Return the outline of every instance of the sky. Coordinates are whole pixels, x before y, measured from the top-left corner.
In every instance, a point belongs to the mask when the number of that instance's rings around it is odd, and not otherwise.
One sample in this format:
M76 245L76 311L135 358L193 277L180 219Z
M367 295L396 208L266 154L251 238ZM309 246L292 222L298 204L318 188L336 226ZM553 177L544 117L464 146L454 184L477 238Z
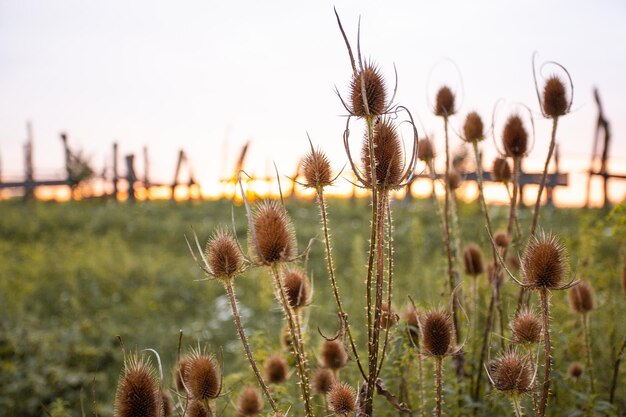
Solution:
M186 150L199 181L208 183L232 174L239 149L248 140L252 141L245 169L260 175L271 174L273 160L283 174L293 174L298 158L307 151L306 133L328 153L337 171L346 161L342 140L346 112L333 89L346 96L352 71L332 8L336 6L351 42L356 45L357 21L361 17L361 43L364 57L378 63L390 89L394 86L394 64L398 74L397 102L409 108L435 138L438 149L443 148L442 121L432 115L432 98L440 84L449 84L457 93L461 109L451 122L453 130L459 131L466 112L477 110L489 126L494 102L524 103L534 111L537 138L527 164L530 169L541 166L549 144L550 122L541 117L533 83L532 54L537 51L537 63L553 60L565 65L574 80L573 112L560 120L557 139L560 144L562 167L579 172L587 167L597 113L591 90L597 85L612 129L612 168L626 172L626 54L623 49L626 39L626 3L619 1L413 1L305 2L283 1L168 1L0 0L0 155L3 179L17 179L23 172L23 144L26 138L26 121L33 122L36 176L60 175L63 171L63 151L58 133L67 131L71 146L86 153L98 170L111 161L113 140L119 142L121 155L137 153L137 171L142 172L142 146L149 146L152 180L171 182L179 148ZM482 144L487 162L497 154L492 140ZM496 119L501 122L513 106L503 105ZM362 133L352 133L355 150ZM544 75L550 75L555 67L546 67ZM359 132L362 127L355 123L351 132Z

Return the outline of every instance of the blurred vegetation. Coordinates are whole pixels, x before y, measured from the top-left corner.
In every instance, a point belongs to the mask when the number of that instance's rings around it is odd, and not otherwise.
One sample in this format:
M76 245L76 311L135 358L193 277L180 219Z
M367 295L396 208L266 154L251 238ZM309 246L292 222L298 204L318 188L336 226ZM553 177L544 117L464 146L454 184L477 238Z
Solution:
M203 243L217 224L231 225L231 201L192 203L146 202L134 205L97 201L58 203L0 201L0 411L6 416L36 416L48 413L55 416L91 415L94 397L100 417L112 415L115 389L123 358L116 336L121 336L128 350L152 348L160 352L168 386L176 359L179 329L183 331L183 349L205 343L214 353L223 348L226 396L218 401L226 415L233 415L232 404L244 384L256 384L238 340L223 289L217 282L206 281L189 254L183 234L190 235L192 225ZM585 377L577 382L566 375L571 361L584 362L582 333L579 318L571 312L565 291L554 292L552 316L555 369L548 415L617 415L617 408L606 401L617 347L625 335L626 298L620 280L625 255L626 205L611 211L545 208L539 224L561 235L569 251L573 270L593 284L599 308L590 317L598 396L589 396ZM448 303L442 239L432 201L394 202L395 246L394 306L400 315L407 304L408 294L421 306L443 306ZM355 333L364 330L364 279L370 211L367 201L334 200L328 207L340 290ZM288 202L301 251L311 238L317 238L306 266L316 290L305 319L311 367L315 366L316 351L321 342L317 327L329 335L337 330L336 312L326 273L316 205L311 202ZM270 280L265 270L255 269L235 281L245 325L258 360L282 351L279 340L282 316L273 298ZM405 400L417 404L415 353L409 348L403 324L393 329L390 354L382 377L394 393L404 392ZM475 241L481 246L486 261L489 255L483 218L477 204L460 204L459 211L462 245ZM456 380L451 363L447 358L445 385L448 415L464 415L470 410L459 405L458 391L469 383ZM479 415L511 415L507 399L486 389ZM294 374L286 385L275 389L280 404L293 404L293 415L301 414ZM518 289L509 279L503 288L506 317L513 315ZM238 235L244 245L247 231L244 207L233 207ZM425 360L427 410L432 410L432 362ZM626 406L626 377L622 368L617 393L617 407L622 411ZM504 227L508 212L507 207L491 207L496 226ZM490 289L484 275L480 279L481 308L486 309ZM360 383L353 365L341 375L355 386ZM520 213L523 229L531 217L526 208ZM380 410L389 409L383 399L377 398ZM469 293L469 278L465 278L464 292ZM406 390L400 389L400 380L406 381ZM499 343L494 339L493 357Z

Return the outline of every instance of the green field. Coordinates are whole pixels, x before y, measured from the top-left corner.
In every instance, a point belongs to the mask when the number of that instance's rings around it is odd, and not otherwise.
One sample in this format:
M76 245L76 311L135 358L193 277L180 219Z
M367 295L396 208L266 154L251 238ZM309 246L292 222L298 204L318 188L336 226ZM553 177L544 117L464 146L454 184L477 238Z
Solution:
M149 202L134 205L99 202L52 203L8 201L0 204L0 416L43 416L43 405L54 415L81 416L81 397L87 415L91 414L94 391L99 416L112 416L115 389L123 358L116 336L121 335L127 350L153 348L160 353L168 386L172 380L170 371L176 360L179 329L183 332L183 348L205 344L213 353L223 349L226 395L217 402L224 415L234 415L232 403L244 384L255 384L238 340L222 285L205 280L190 255L184 240L192 225L203 243L217 224L231 224L231 201L192 203ZM622 205L611 211L545 208L540 225L561 235L569 251L572 269L594 286L598 308L591 315L592 348L599 396L588 396L586 380L575 381L566 374L571 361L585 362L579 317L570 311L566 290L553 293L552 325L554 353L553 391L548 416L615 415L626 407L626 374L621 370L615 407L608 404L607 395L616 349L626 335L626 297L620 281L625 254L626 206ZM430 200L394 204L395 281L394 306L400 313L407 304L407 295L411 295L421 307L448 305L445 257L437 218ZM369 231L370 211L366 201L330 201L329 212L340 289L354 329L361 337L364 326L364 283ZM292 201L287 203L296 231L300 251L311 238L316 238L307 266L314 288L313 302L305 314L306 332L312 367L321 341L317 326L329 335L337 329L336 311L326 272L316 204ZM254 269L235 281L246 328L251 337L255 356L262 362L269 354L283 352L278 338L283 317L274 299L270 279L265 269ZM406 382L409 402L417 403L415 356L406 340L403 324L393 329L391 351L382 375L393 392L400 393L398 372ZM489 254L482 215L477 204L458 206L462 246L476 240L487 259ZM446 415L468 415L469 399L456 393L467 383L455 379L450 358L445 363ZM484 389L480 415L513 415L505 397ZM276 388L281 405L294 403L292 415L301 415L295 372L284 386ZM519 289L509 279L503 286L505 317L512 316ZM245 243L247 230L244 207L233 207L238 236ZM425 360L427 411L433 409L432 363ZM491 207L497 228L504 226L509 208ZM353 362L342 376L356 387L360 382ZM481 307L485 310L489 292L487 280L480 276ZM529 221L530 209L520 212L523 230ZM475 340L469 339L465 348L471 354ZM469 278L465 278L463 290L469 294ZM494 336L493 357L500 341ZM390 409L385 415L399 415ZM381 410L386 403L379 398Z

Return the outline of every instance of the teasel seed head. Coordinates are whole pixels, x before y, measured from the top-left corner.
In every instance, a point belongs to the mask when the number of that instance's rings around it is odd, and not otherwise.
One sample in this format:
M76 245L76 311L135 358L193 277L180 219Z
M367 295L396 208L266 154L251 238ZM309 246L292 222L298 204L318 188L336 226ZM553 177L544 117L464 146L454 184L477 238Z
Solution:
M419 140L418 145L417 153L418 159L422 161L427 162L431 161L434 157L434 151L432 143L428 138L423 138Z
M207 243L206 250L206 255L211 272L217 279L230 279L236 275L241 269L243 265L244 259L235 238L232 233L223 229L218 229Z
M514 349L505 353L489 364L490 375L496 389L505 393L513 394L527 392L532 388L533 380L533 370L529 358L521 355Z
M348 354L343 343L338 339L333 340L325 340L322 346L320 356L320 361L323 367L335 370L341 369L347 364L348 358Z
M259 203L252 215L252 221L256 237L256 244L251 242L251 251L254 255L257 262L261 264L270 264L287 261L291 259L295 251L295 239L292 225L286 209L277 200L266 200Z
M124 367L119 379L115 399L115 417L155 417L160 416L161 401L160 396L159 385L150 361L132 354L125 362Z
M302 162L302 170L305 182L302 184L307 188L321 189L332 184L332 173L329 160L325 153L318 149L312 149L304 158Z
M410 337L416 345L419 337L418 310L411 305L409 305L405 310L404 315L404 319L408 327Z
M504 128L502 138L505 152L507 156L515 158L520 158L526 155L528 145L528 134L525 128L522 120L519 115L511 115L507 120Z
M456 112L455 107L455 96L451 89L447 86L443 86L438 90L436 98L435 107L434 111L436 116L441 116L445 117L453 115Z
M525 285L532 288L559 289L567 270L567 255L564 247L560 241L554 235L543 232L531 237L525 249L521 265Z
M246 417L255 416L261 413L263 409L263 403L262 399L258 390L252 387L246 387L241 393L238 399L237 410L237 415L242 417Z
M510 269L518 271L521 267L520 258L517 256L510 254L507 258L507 265L508 263Z
M566 95L566 90L565 85L561 79L555 75L551 75L545 82L543 94L543 110L546 115L552 118L556 118L560 116L565 115L568 111L569 104Z
M462 179L461 175L458 170L452 168L449 172L448 182L451 190L455 190L459 188L462 183Z
M174 410L174 406L172 397L168 391L167 390L163 390L161 391L162 411L162 416L164 417L168 417L173 415Z
M326 368L318 368L313 376L311 385L314 391L318 394L322 395L326 395L329 393L332 386L336 381L336 378L334 374L330 369Z
M376 161L376 184L378 188L394 189L398 187L402 181L404 166L404 161L401 142L396 127L390 119L381 119L375 125L373 131L374 154ZM368 138L366 133L363 140L361 152L361 157L364 170L364 177L367 187L372 187L372 177L370 159L370 152Z
M512 338L514 343L519 344L534 344L539 343L541 339L542 325L541 319L534 311L526 309L522 309L510 323L510 327L512 332Z
M448 354L453 344L453 326L451 316L449 312L445 310L431 310L423 315L420 320L421 324L421 330L423 346L427 353L433 356L442 357Z
M471 143L476 142L482 141L484 138L484 128L483 123L481 118L477 112L470 112L466 117L464 125L464 140Z
M470 244L465 250L463 254L464 269L466 274L475 277L484 272L484 267L482 257L480 250L476 244Z
M198 400L191 400L188 405L186 410L185 417L213 417L217 415L215 411L215 407L213 402L205 402Z
M582 364L578 362L574 362L572 363L571 363L568 369L568 373L571 378L576 379L580 378L582 376L584 369Z
M495 245L502 249L503 249L508 247L510 243L510 239L509 234L503 231L500 231L495 234L494 239Z
M331 387L327 397L328 402L330 409L335 415L346 416L355 412L356 410L356 394L353 388L346 383L335 382Z
M501 268L496 268L494 262L489 262L487 266L487 277L489 282L492 287L499 288L502 286L504 280L504 276L503 272Z
M496 157L493 164L492 175L494 181L508 183L511 179L512 175L512 171L510 166L506 158Z
M383 302L381 306L381 328L385 329L390 327L397 323L399 316L394 312L393 306L389 306L388 302Z
M184 374L184 381L189 393L190 397L200 401L204 401L214 399L218 397L221 391L221 372L215 359L199 350L194 350L189 358Z
M305 274L301 271L294 269L285 271L283 279L283 285L285 289L289 305L294 309L298 309L307 305L310 300L310 293L308 280Z
M186 392L184 380L184 376L186 371L189 360L189 356L183 356L179 361L176 366L174 370L174 381L177 391L182 394Z
M588 313L594 309L594 301L593 290L590 284L585 281L581 281L575 286L569 289L569 296L570 304L574 312L582 314Z
M266 377L270 383L277 384L284 382L287 378L289 370L288 365L286 360L280 356L272 356L266 360L265 365L265 369Z
M353 76L350 86L351 112L354 116L366 118L367 114L362 95L362 84L361 79L364 78L367 103L370 115L374 116L381 115L386 111L387 92L384 80L378 68L373 63L364 63L363 71L358 73L356 77Z

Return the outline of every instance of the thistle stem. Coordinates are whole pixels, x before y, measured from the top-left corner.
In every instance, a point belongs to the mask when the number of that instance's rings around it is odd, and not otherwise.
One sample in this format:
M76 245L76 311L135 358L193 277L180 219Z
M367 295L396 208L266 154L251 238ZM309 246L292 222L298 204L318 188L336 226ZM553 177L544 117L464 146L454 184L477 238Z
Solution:
M520 403L520 399L519 395L512 395L510 398L511 403L516 417L523 417L523 411Z
M435 358L435 379L436 399L436 403L434 411L434 415L437 417L441 417L442 413L443 400L442 377L442 365L443 359L440 355Z
M549 393L550 382L551 360L550 332L549 329L549 294L547 288L540 288L540 295L542 314L542 326L544 342L544 374L543 387L537 410L537 417L544 417Z
M393 224L390 204L388 196L385 198L385 202L387 225L387 234L386 238L387 250L387 270L388 274L387 289L387 300L388 310L387 325L384 330L385 331L385 335L382 349L381 358L376 376L378 377L382 369L386 354L389 338L389 331L391 324L392 317L391 316L392 312L391 308L393 284Z
M585 352L586 366L588 370L589 378L590 390L591 394L595 394L594 374L593 369L593 363L591 349L590 333L589 324L589 315L586 313L581 315L581 320L583 329L585 346Z
M539 213L540 204L543 191L546 183L548 167L554 151L556 138L556 134L558 122L558 117L554 117L553 120L551 139L549 150L545 163L543 172L534 208L533 215L532 223L531 224L530 235L534 237L536 229Z

